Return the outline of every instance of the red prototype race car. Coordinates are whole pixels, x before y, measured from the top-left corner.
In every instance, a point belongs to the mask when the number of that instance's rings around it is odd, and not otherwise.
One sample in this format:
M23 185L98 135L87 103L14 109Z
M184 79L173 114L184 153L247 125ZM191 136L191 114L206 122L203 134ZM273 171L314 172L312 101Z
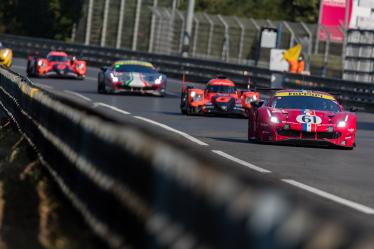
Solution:
M317 91L299 90L282 90L276 92L264 106L262 101L257 101L250 113L248 131L248 136L249 140L255 140L261 142L271 142L275 143L279 142L307 144L328 145L333 145L352 149L355 145L356 121L356 114L351 112L346 112L343 108L333 96L327 93Z
M64 52L54 51L50 51L45 59L37 54L31 55L28 56L27 67L27 76L46 77L71 78L84 79L86 74L86 62L81 60L77 60L76 57L70 57Z
M247 117L249 110L251 107L251 103L259 99L260 93L247 90L238 90L234 82L222 76L218 76L208 82L205 89L194 88L190 86L185 87L183 82L180 108L182 113L187 115L196 114L208 114L231 115L237 115Z

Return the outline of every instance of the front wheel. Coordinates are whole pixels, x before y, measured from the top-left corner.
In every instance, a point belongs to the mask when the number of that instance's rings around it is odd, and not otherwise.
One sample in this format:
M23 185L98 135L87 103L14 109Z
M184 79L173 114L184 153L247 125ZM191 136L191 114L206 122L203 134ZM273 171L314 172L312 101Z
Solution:
M98 93L102 94L106 94L107 92L105 88L105 85L103 83L99 82L98 85L97 89Z

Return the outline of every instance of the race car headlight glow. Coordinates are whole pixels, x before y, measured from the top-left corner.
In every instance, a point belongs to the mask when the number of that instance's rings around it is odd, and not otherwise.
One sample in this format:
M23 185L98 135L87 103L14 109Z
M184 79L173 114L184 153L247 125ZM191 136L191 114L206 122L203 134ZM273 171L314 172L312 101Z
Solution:
M190 94L193 99L196 95L196 92L194 91L193 90Z
M342 120L337 123L337 127L339 128L343 128L346 127L348 119L348 115L346 115L344 120Z
M37 66L41 66L39 67L44 66L44 62L40 60L39 60L37 64L39 65Z
M246 97L245 102L248 104L252 102L255 102L257 100L257 96L256 95L252 95L254 96L248 97L250 96Z
M119 78L115 76L111 73L110 75L112 80L112 82L115 82L113 83L118 82L119 82Z
M162 76L160 76L153 82L158 85L162 83Z
M7 50L6 48L3 52L3 56L4 58L8 56L9 52L8 48Z
M337 125L338 128L342 128L346 127L346 121L342 120L344 121L339 121Z
M275 116L271 116L270 119L271 122L275 124L279 124L280 123L279 119Z
M203 95L201 94L195 94L195 96L191 98L193 98L193 101L201 101L203 97Z

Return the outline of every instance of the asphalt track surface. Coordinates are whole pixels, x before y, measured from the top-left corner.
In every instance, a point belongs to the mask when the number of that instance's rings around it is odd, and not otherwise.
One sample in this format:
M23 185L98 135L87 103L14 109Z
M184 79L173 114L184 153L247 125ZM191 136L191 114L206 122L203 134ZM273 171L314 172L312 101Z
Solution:
M358 129L356 139L357 147L351 151L347 150L300 146L268 145L255 144L247 142L247 119L219 117L185 116L180 113L179 107L181 86L180 81L168 79L167 96L163 98L150 96L130 95L104 95L96 93L98 68L88 68L87 77L84 81L60 79L44 79L34 78L30 80L51 91L57 91L88 103L97 108L101 108L117 118L145 124L154 129L159 130L168 136L183 140L224 160L232 161L232 167L245 167L262 177L272 177L292 186L300 193L353 216L359 216L374 223L374 114L364 113L357 113ZM25 75L26 59L15 59L12 70Z

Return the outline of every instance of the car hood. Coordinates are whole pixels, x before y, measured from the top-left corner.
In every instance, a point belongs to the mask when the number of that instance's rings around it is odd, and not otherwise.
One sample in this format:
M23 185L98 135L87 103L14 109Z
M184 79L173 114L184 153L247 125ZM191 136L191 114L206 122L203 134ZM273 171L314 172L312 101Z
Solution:
M334 124L344 119L347 114L346 112L336 112L328 111L314 110L292 109L282 109L268 108L271 114L278 117L280 121L293 123L310 124L320 125L327 124Z

